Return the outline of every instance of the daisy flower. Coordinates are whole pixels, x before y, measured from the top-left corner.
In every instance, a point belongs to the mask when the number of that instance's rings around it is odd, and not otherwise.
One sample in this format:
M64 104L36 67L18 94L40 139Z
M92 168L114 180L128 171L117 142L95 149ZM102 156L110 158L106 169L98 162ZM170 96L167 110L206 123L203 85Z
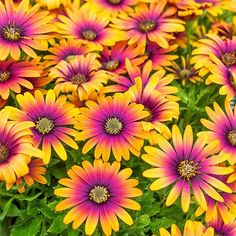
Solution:
M157 70L164 66L169 66L171 65L171 61L175 60L179 57L177 55L171 54L170 53L175 50L178 46L177 44L170 45L169 48L165 49L160 47L155 43L153 42L149 42L147 45L146 49L146 53L148 57L152 62L152 68L155 70Z
M52 70L49 75L52 79L56 79L55 91L58 92L69 93L74 92L78 92L79 97L81 101L83 100L87 100L90 95L95 91L100 91L104 84L106 84L108 79L108 75L106 71L100 69L101 65L97 59L98 55L94 53L88 53L90 54L77 56L73 59L68 62L62 61L54 68Z
M125 63L126 57L130 60L133 65L137 66L143 63L147 56L142 55L142 51L140 47L137 46L139 45L132 45L128 46L126 41L122 41L117 43L113 46L111 47L104 47L103 51L101 53L99 58L97 59L101 62L102 66L102 69L113 73L116 75L122 74L126 73Z
M25 175L29 172L28 164L30 161L32 156L36 157L43 158L43 152L33 146L32 133L29 129L34 126L33 122L28 121L18 122L17 123L9 121L9 111L5 109L0 110L0 125L1 123L0 130L0 180L6 182L6 186L9 191L9 186L16 182L16 179L21 177Z
M171 228L171 232L168 231L162 227L159 230L160 236L199 236L214 236L214 229L211 227L206 228L202 223L202 222L193 221L191 220L187 220L184 226L183 234L176 224L172 224Z
M124 33L123 39L128 40L128 45L138 43L144 50L148 40L157 43L161 47L167 49L169 46L168 39L174 39L173 32L180 32L185 30L184 22L174 17L175 11L173 7L166 8L167 0L161 0L156 3L151 3L150 5L143 3L138 4L134 9L134 12L128 13L121 13L118 18L112 18L112 27L122 30Z
M68 17L61 15L58 18L62 21L55 24L58 26L58 31L63 37L68 38L79 39L82 43L87 44L98 50L102 50L104 46L111 46L115 44L115 42L119 41L123 38L122 33L123 32L110 28L108 25L110 21L110 17L108 12L103 12L101 15L94 10L88 7L87 4L82 7L76 11L71 11L73 10L67 9Z
M201 123L210 131L203 131L198 134L199 138L203 135L207 135L208 137L208 143L214 142L217 141L218 143L217 147L217 151L222 153L228 155L228 159L231 164L234 164L236 161L236 154L235 156L236 150L236 109L234 109L234 113L232 110L230 106L229 102L225 101L225 113L222 109L215 101L213 105L214 109L213 111L210 107L206 107L206 111L210 119L210 120L205 119L201 119Z
M113 229L115 232L119 231L119 222L117 218L119 218L127 224L132 225L133 221L130 215L124 208L127 208L133 210L140 210L140 205L135 201L129 198L137 197L142 195L142 191L135 187L139 184L136 179L127 179L132 175L132 171L129 167L120 171L120 165L118 162L108 163L109 162L104 163L100 160L95 160L93 165L87 161L82 162L82 167L75 165L67 172L70 178L66 178L59 180L60 184L66 186L61 188L55 189L55 195L67 198L56 205L56 211L60 211L68 208L72 208L66 215L63 221L66 224L73 222L72 227L73 229L77 229L85 221L85 231L86 235L92 235L96 228L99 221L105 235L111 235Z
M34 125L31 129L33 133L33 142L36 147L42 146L42 151L43 149L45 155L43 160L45 164L49 163L51 155L51 146L53 148L59 157L63 160L67 160L67 155L65 150L64 143L74 149L78 149L77 145L73 139L69 136L74 136L78 133L73 129L67 127L74 124L74 116L78 113L78 109L74 107L74 105L65 101L67 100L66 96L62 96L56 97L54 90L48 90L45 99L41 91L36 90L33 96L30 92L27 92L22 95L17 95L16 98L21 110L13 107L7 107L8 110L12 111L9 118L18 122L23 121L31 121Z
M181 65L180 65L175 62L171 62L171 67L166 67L166 70L170 72L174 77L175 79L180 80L181 80L182 85L184 85L185 87L186 81L190 81L194 83L201 80L201 77L198 76L198 70L195 70L191 64L190 63L189 58L184 58L186 57L181 56Z
M40 183L41 184L46 184L47 182L46 178L43 176L46 172L46 169L42 160L40 159L32 159L28 164L29 172L25 175L19 178L17 178L16 183L17 186L20 185L25 182L27 186L31 186L36 182ZM17 189L19 193L25 192L25 185L21 186ZM8 187L9 189L13 186L9 185Z
M48 33L53 31L55 29L53 25L49 24L53 17L48 15L48 11L39 11L40 6L37 4L30 8L29 0L24 0L17 6L15 6L12 0L5 0L5 5L0 1L0 60L3 60L7 58L9 53L13 59L18 60L22 54L21 50L31 57L36 58L37 56L33 49L40 50L47 50L47 40L51 37Z
M0 61L0 96L3 100L7 100L10 95L10 91L12 91L15 93L20 93L22 89L21 87L24 87L31 90L35 87L33 85L30 81L29 78L33 79L41 76L42 71L42 67L37 65L34 61L20 61L18 62L11 59L4 61Z
M47 67L58 64L60 61L64 60L68 62L76 56L79 55L84 55L93 50L89 48L89 47L83 44L78 40L68 39L69 40L63 39L62 38L59 42L54 44L53 47L51 47L47 50L52 54L44 56L44 60L48 60L47 65Z
M230 174L233 170L229 167L220 166L218 165L227 159L227 155L215 155L217 143L212 142L210 145L206 145L206 138L204 137L197 139L195 143L193 141L193 134L191 126L189 124L185 129L183 138L178 127L175 124L172 128L172 138L173 146L164 138L160 135L158 135L158 144L160 149L154 147L148 146L144 148L147 153L142 155L142 159L148 163L154 166L154 168L144 171L143 176L151 178L158 178L150 186L151 191L158 190L171 185L172 187L166 199L166 205L169 206L173 204L181 194L181 205L184 212L188 211L190 205L190 201L192 194L192 190L195 198L199 205L205 210L207 209L207 204L205 195L210 197L222 203L224 200L218 190L228 193L232 193L232 190L225 184L216 177L220 175Z
M178 101L180 99L176 96L172 94L179 92L177 88L173 86L169 86L169 85L174 79L173 75L166 75L165 77L166 71L162 69L160 69L153 73L152 66L152 61L148 60L142 67L138 66L132 65L129 59L126 59L126 68L128 75L129 76L125 76L121 75L116 77L114 76L109 79L115 84L109 85L107 86L102 89L101 92L106 93L120 92L124 92L128 91L129 88L135 84L135 80L137 77L141 77L143 86L145 87L149 80L155 80L158 82L156 87L155 89L157 90L166 97L170 100L174 101Z
M147 111L143 111L143 105L133 103L129 103L129 94L117 94L112 97L99 97L97 103L92 101L85 102L87 107L80 108L81 113L76 118L75 128L81 131L77 137L77 140L87 140L82 149L82 153L85 154L95 146L96 146L94 154L96 159L102 157L104 161L108 161L112 150L116 160L121 161L122 156L125 160L129 160L131 151L136 156L140 156L140 150L143 145L144 134L140 121L149 114Z

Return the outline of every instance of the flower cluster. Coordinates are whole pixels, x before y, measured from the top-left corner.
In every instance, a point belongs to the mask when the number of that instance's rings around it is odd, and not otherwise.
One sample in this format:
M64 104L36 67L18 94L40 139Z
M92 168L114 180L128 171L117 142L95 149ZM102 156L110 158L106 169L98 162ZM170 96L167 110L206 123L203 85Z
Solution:
M70 236L72 231L80 229L83 235L132 235L191 236L236 235L236 41L236 17L232 17L236 10L236 3L232 0L151 0L42 0L28 1L0 0L0 180L7 197L12 196L0 217L1 221L12 209L8 206L14 199L32 201L43 211L39 213L30 209L31 202L27 207L27 217L19 213L12 233L25 226L30 214L41 220L35 234L60 233L67 227ZM177 218L157 224L163 213L172 209L179 209L182 222L178 222ZM54 231L58 223L58 228L65 227L61 232ZM24 211L25 204L19 203L20 210ZM145 203L145 195L153 199ZM56 220L46 229L54 217L56 213ZM143 211L150 204L150 211ZM25 197L31 193L37 197ZM42 218L48 216L48 222ZM49 210L52 205L53 212Z

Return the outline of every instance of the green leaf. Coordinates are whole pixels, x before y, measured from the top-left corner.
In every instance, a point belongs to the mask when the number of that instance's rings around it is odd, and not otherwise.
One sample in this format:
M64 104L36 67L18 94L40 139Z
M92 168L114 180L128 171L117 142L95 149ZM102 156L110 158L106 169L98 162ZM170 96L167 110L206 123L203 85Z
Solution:
M56 218L51 225L47 232L54 233L60 233L66 229L67 227L67 225L63 223L63 221L64 215L60 215L56 217Z
M139 226L143 227L148 226L150 223L150 219L148 215L141 215L138 221L138 227L141 227Z
M13 197L9 199L6 203L3 208L3 211L0 215L0 221L4 221L3 220L7 214L9 209L11 205L13 200L14 200L15 197Z
M41 208L40 210L43 215L50 219L54 219L56 214L55 213L55 212L51 210L47 205L45 208Z

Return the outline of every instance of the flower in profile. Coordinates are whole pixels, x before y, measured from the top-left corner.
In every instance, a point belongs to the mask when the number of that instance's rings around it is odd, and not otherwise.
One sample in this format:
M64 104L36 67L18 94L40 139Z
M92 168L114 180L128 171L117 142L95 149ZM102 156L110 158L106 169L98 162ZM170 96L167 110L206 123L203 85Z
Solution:
M5 5L0 1L0 54L0 60L3 60L7 58L9 53L13 59L18 60L23 52L24 52L31 57L36 58L37 56L33 49L40 50L47 50L47 40L51 37L48 33L54 31L54 26L48 23L52 20L52 16L48 16L48 12L44 11L39 11L40 6L37 4L30 8L29 0L24 0L17 6L15 6L12 0L5 0Z
M154 80L158 81L157 85L155 89L159 91L159 92L170 100L173 101L177 101L180 99L176 96L172 94L174 94L178 92L177 88L173 86L169 86L169 85L174 79L173 75L166 75L165 77L166 71L162 69L157 70L153 74L152 71L152 61L148 60L142 67L138 66L132 65L129 59L127 58L125 63L128 76L122 76L124 75L110 77L112 78L109 79L115 84L105 86L101 91L101 92L105 93L120 92L124 92L128 91L129 88L135 84L135 80L137 77L141 77L143 86L145 87L149 80Z
M58 17L61 22L57 22L58 30L57 30L63 37L67 38L80 39L81 43L87 44L98 50L102 50L104 46L111 46L115 44L115 42L119 41L123 38L122 33L123 32L110 28L108 25L110 21L110 17L108 12L98 13L93 9L89 8L89 4L85 4L85 5L76 11L73 11L67 8L67 13L69 17L61 15Z
M201 80L201 77L198 76L198 70L195 70L193 66L190 64L190 60L188 57L186 58L182 56L181 57L181 65L180 65L173 61L172 63L171 61L171 65L170 67L166 67L166 70L170 72L174 77L175 79L180 80L181 80L181 82L184 86L186 83L186 81L190 81L194 83Z
M143 105L133 103L129 103L130 99L128 94L121 94L117 93L112 97L98 97L98 102L90 101L85 102L87 107L80 108L81 113L76 118L75 128L81 131L77 137L77 140L87 140L82 149L82 153L85 154L95 146L96 146L94 153L96 160L102 156L104 161L108 161L112 150L116 160L121 161L122 156L125 160L129 160L131 151L136 156L140 156L140 149L142 148L145 135L140 121L147 116L149 113L143 110Z
M170 66L172 61L178 58L178 56L170 53L175 50L178 46L177 44L173 44L169 46L170 47L166 49L159 47L156 43L152 42L149 42L147 45L146 49L146 53L148 57L152 62L152 68L155 70L157 70L164 66Z
M171 133L169 129L163 122L170 121L174 118L174 119L178 119L179 111L179 104L174 101L170 101L166 98L159 92L155 89L157 85L158 80L154 77L147 82L145 86L142 85L142 80L139 76L135 80L135 85L131 87L128 91L130 96L131 102L134 102L138 104L142 104L144 106L144 110L148 111L149 116L144 118L142 122L143 127L145 131L156 130L157 131L167 138L171 138ZM153 136L153 134L150 135Z
M97 59L101 62L102 66L102 69L113 73L116 75L122 74L126 73L125 63L126 57L130 60L133 65L137 66L143 63L144 61L147 57L143 55L142 56L142 51L140 47L137 45L132 45L128 46L126 41L122 41L117 43L113 46L111 47L104 47L103 51L101 53L99 58Z
M15 93L20 93L22 89L21 87L24 87L31 90L35 87L33 85L29 80L30 77L33 81L33 79L41 76L42 71L42 67L34 63L34 61L18 61L18 62L11 59L4 61L0 61L0 96L3 100L7 100L10 95L10 91L12 91Z
M31 159L31 160L28 164L29 172L25 175L19 178L17 178L16 183L17 187L19 185L21 185L23 186L21 186L17 189L19 193L25 192L25 185L22 184L25 182L27 186L31 186L36 182L40 183L41 184L46 184L47 182L46 178L43 176L46 172L46 169L42 160L40 159ZM12 186L12 183L11 185L8 185L7 187L9 190Z
M222 109L215 101L213 105L214 109L213 111L210 107L206 107L206 111L210 119L210 120L205 119L201 119L201 123L209 130L207 131L203 131L198 134L199 138L203 135L207 135L208 137L208 143L214 142L218 142L217 148L218 152L220 152L223 154L228 155L228 159L231 164L234 164L236 161L236 154L235 156L236 150L236 117L235 112L233 112L230 106L229 102L225 101L225 113Z
M59 63L60 61L64 60L68 62L76 56L80 55L84 55L91 51L93 49L91 49L87 46L83 44L78 40L68 39L69 40L63 39L62 38L59 42L54 44L53 47L49 48L48 51L52 54L44 56L44 60L48 60L47 65L48 66L55 65Z
M10 115L10 119L14 120L18 122L25 121L31 121L34 125L31 129L33 133L33 142L36 147L42 146L42 151L43 149L45 155L43 160L45 164L49 163L51 155L51 146L53 148L59 157L63 160L67 160L67 155L64 147L62 143L64 143L74 149L79 149L76 143L70 136L75 136L78 132L71 128L67 127L74 124L74 116L78 113L78 109L74 107L74 105L68 102L66 96L62 96L56 97L54 90L48 90L45 99L42 92L38 90L36 90L33 97L32 93L27 92L22 95L20 94L16 96L16 98L21 110L13 107L7 107L7 109L11 111Z
M97 59L98 55L94 53L88 53L90 54L77 56L73 59L68 62L62 61L54 68L52 70L49 75L52 79L56 79L55 92L61 92L66 93L77 92L81 101L83 100L87 100L90 95L95 91L100 91L104 84L106 84L108 79L108 75L106 71L100 69L101 65Z
M164 138L160 135L158 135L158 143L160 150L154 147L148 146L144 148L147 153L142 155L142 159L155 167L144 172L143 175L150 178L158 178L150 186L150 190L158 190L171 185L172 187L166 199L166 205L169 206L173 204L181 194L181 205L184 212L188 211L190 205L190 201L192 194L192 190L195 198L199 205L205 210L207 209L206 195L220 202L225 201L218 191L219 190L228 193L232 193L232 190L225 184L217 178L217 176L232 173L232 168L218 165L227 160L227 155L215 155L217 143L213 142L206 146L206 137L202 137L193 142L193 134L191 126L189 125L185 128L184 135L182 136L178 127L175 124L172 128L172 138L173 146Z
M169 46L168 40L175 38L172 33L175 32L180 32L185 30L184 22L178 19L174 16L176 12L174 8L166 8L167 0L161 0L156 3L151 3L150 5L143 3L138 4L134 8L134 12L128 13L121 13L118 18L112 18L112 27L122 30L124 33L123 39L128 40L128 45L138 43L144 50L147 42L149 40L156 43L161 47L167 49Z
M9 117L10 113L5 109L0 110L0 111L0 125L1 123L0 130L0 180L6 182L7 189L9 189L8 186L14 184L17 178L19 178L25 175L29 172L28 164L30 161L32 156L36 157L43 158L44 153L40 150L34 147L32 137L32 133L29 129L34 126L34 123L29 121L17 122L17 123L9 121Z
M206 228L202 223L202 222L193 221L191 220L187 220L185 223L183 233L181 233L181 231L176 224L172 224L170 233L165 229L162 226L159 230L160 236L199 236L214 236L214 229L211 227Z
M113 229L115 232L119 231L119 222L117 218L119 218L127 224L132 225L133 221L130 215L124 208L135 210L140 210L140 205L135 201L129 198L137 197L142 195L142 191L135 187L139 184L136 179L127 179L132 175L132 171L129 167L120 171L120 165L118 162L108 163L109 162L104 163L100 160L95 160L93 165L87 161L82 162L82 167L75 165L67 172L70 178L66 178L59 180L59 184L66 186L62 188L55 189L55 195L67 198L56 205L56 211L60 211L69 208L73 207L66 215L63 222L66 224L73 222L72 227L73 229L77 229L85 220L85 231L86 235L92 235L96 228L99 221L105 235L111 235Z

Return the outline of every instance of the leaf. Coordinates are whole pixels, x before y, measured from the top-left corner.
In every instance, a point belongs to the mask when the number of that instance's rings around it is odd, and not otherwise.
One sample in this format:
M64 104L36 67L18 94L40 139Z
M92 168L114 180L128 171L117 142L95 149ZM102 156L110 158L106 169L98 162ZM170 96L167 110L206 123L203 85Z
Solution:
M67 227L67 225L63 223L63 221L64 215L61 215L57 216L51 225L47 232L54 233L60 233L66 229Z
M45 207L40 209L41 213L45 216L50 219L54 219L56 214L55 213L55 212L51 210L48 206Z
M3 209L3 211L0 215L0 221L4 221L3 220L7 214L8 211L11 205L13 200L14 200L15 197L11 197L13 198L10 198L4 206Z
M156 218L155 221L151 222L150 227L151 225L152 232L156 232L160 229L159 228L163 227L164 228L169 228L172 224L176 223L176 221L172 219L170 219L166 217L161 217L163 218Z
M138 221L138 225L137 223L138 227L142 226L140 227L144 227L150 224L150 220L151 221L148 215L141 215Z

